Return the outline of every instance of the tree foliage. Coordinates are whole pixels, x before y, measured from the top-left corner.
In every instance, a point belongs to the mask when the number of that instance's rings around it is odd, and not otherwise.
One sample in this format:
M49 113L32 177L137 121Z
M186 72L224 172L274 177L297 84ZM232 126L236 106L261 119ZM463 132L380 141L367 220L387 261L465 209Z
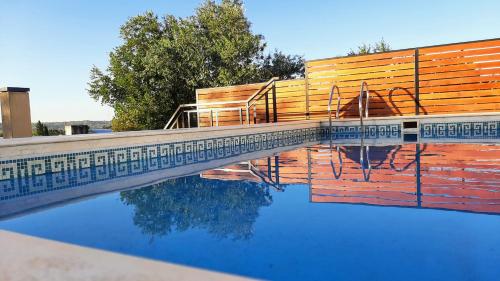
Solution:
M33 130L33 135L38 136L49 136L64 135L64 131L63 130L55 129L49 129L47 125L46 125L40 121L38 121L35 125L34 132Z
M251 24L245 16L241 0L222 0L219 4L214 1L207 1L197 8L193 16L180 18L169 15L161 18L150 12L130 18L119 30L123 43L112 51L109 56L109 65L105 71L94 66L91 70L88 91L91 97L114 108L115 116L111 126L118 131L162 128L178 104L195 102L195 88L214 87L263 81L275 76L285 78L303 75L303 57L286 55L278 51L265 55L266 44L262 35L251 32Z
M265 79L271 77L278 77L281 79L291 79L295 78L304 77L305 65L304 59L302 56L294 55L286 55L280 51L276 50L271 54L265 56L261 66L262 71L261 74L262 78L260 79Z
M38 136L42 136L43 134L44 129L44 125L40 122L42 121L38 121L35 126L34 135Z
M373 53L386 52L391 50L390 46L383 38L379 41L374 43L373 45L364 43L362 45L358 46L356 50L351 49L348 53L347 55L350 56L360 55L364 55Z
M35 130L34 135L37 136L49 136L49 131L47 126L45 125L40 121L38 121L35 126Z

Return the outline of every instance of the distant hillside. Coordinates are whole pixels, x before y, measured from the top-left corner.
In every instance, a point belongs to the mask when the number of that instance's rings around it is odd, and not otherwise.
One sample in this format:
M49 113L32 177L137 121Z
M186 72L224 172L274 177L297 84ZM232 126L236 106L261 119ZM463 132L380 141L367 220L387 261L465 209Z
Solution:
M77 121L55 122L41 122L44 124L50 129L64 130L64 126L67 125L88 125L92 131L92 129L110 129L111 127L111 122L109 121L96 121L85 120L81 121ZM32 123L32 127L35 128L36 123ZM2 125L0 122L0 130L2 129Z
M81 121L77 121L57 122L41 122L49 128L47 129L57 129L64 130L64 126L67 125L88 125L91 130L94 129L110 129L111 127L111 122L109 121L96 121L85 120ZM32 126L34 127L36 123L33 123Z

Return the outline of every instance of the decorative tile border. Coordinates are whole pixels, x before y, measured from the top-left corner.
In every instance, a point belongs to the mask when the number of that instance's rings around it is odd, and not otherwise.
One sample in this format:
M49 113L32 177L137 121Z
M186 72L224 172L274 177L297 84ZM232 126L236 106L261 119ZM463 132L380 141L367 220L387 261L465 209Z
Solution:
M235 136L169 143L109 149L47 156L5 161L0 162L0 201L55 190L69 188L120 177L143 174L156 170L165 169L214 160L232 157L249 153L282 147L299 145L308 142L319 141L326 136L326 128L308 128Z
M401 124L389 124L387 125L365 125L364 138L369 139L374 139L401 138ZM361 125L356 125L354 126L332 126L332 140L347 139L357 139L361 138Z
M475 140L500 139L500 121L468 121L452 122L428 122L420 121L420 137L422 140L441 139L462 139ZM364 139L396 139L402 137L402 129L400 124L391 124L387 125L367 125L364 134ZM361 139L360 125L351 125L349 126L332 126L332 140L353 139Z
M500 121L486 121L482 122L454 122L432 123L420 123L420 138L423 139L500 139Z
M327 126L315 128L286 130L271 132L249 134L230 137L210 138L198 140L164 143L149 145L116 148L19 159L0 161L0 200L57 189L66 188L118 177L141 174L154 170L174 167L240 155L257 151L302 144L308 142L330 140L330 131ZM421 140L430 139L500 139L500 121L476 122L420 123L420 136ZM365 139L396 139L401 138L401 124L390 124L388 125L367 125L364 134ZM352 126L332 126L332 139L336 140L361 138L360 125Z

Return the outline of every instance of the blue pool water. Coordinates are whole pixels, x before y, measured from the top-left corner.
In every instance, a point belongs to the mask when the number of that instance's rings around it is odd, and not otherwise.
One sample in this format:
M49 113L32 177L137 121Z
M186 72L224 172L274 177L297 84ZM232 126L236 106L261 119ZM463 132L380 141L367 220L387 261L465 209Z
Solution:
M212 168L199 174L163 180L156 183L55 205L51 204L4 217L0 224L1 229L69 243L255 278L277 280L500 280L500 147L496 145L463 144L429 145L411 145L370 147L369 165L360 156L361 147L343 146L333 152L326 146L318 145L279 153L249 161L240 161L221 169ZM332 167L342 165L342 173L337 179L332 172ZM361 172L369 167L370 177L367 181ZM85 189L84 184L72 189Z

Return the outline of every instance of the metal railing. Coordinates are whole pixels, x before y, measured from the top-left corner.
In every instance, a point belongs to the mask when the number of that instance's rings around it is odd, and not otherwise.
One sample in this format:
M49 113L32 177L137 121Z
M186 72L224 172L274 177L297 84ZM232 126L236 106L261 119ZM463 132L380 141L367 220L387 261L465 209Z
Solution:
M333 152L332 139L332 123L331 108L333 97L334 94L337 93L337 106L336 110L335 119L339 119L340 107L341 101L341 97L339 87L335 84L332 85L329 96L328 109L327 107L328 112L329 122L330 152ZM336 146L337 153L339 161L339 173L337 174L335 167L335 165L333 159L333 155L331 155L330 162L332 169L333 172L336 179L339 179L342 173L343 162L339 146Z
M258 123L257 122L257 102L263 98L265 98L266 116L266 123L269 123L270 119L269 112L269 91L273 90L272 91L273 115L273 122L277 122L276 87L276 81L280 78L276 77L273 77L262 87L258 90L247 100L246 107L246 118L247 124L250 124L250 109L253 105L253 114L254 124Z
M266 122L270 123L269 106L269 92L272 92L273 114L273 122L277 122L276 89L276 81L280 78L274 77L269 81L246 100L231 101L225 102L196 103L179 105L174 113L163 128L168 129L191 128L191 115L196 114L197 127L200 125L200 113L209 113L209 122L210 126L214 126L214 118L215 120L215 126L219 126L219 113L226 111L237 111L239 116L239 121L240 125L243 125L243 108L245 108L246 123L250 125L250 110L253 106L254 124L257 123L257 102L263 98L265 98L266 113ZM232 105L232 107L219 107L222 106L226 106L228 105Z
M174 113L168 121L164 128L165 129L172 129L174 124L177 126L178 129L179 127L179 116L181 116L183 111L181 110L184 108L194 107L197 105L193 104L181 104L183 105L179 105ZM176 122L174 123L174 119Z
M328 107L328 111L330 130L331 130L332 123L331 110L331 106L334 93L335 95L335 91L336 89L337 97L337 106L335 118L338 119L339 119L339 113L340 109L341 97L339 87L335 84L334 84L331 89L329 97Z
M364 180L369 181L372 169L370 161L370 147L364 144L365 133L365 129L363 119L369 117L369 92L368 85L364 80L361 85L359 100L358 107L359 105L360 127L360 136L361 140L360 149L360 162ZM334 84L331 89L329 97L328 108L330 139L330 153L334 154L333 153L332 134L332 124L331 107L334 93L337 93L337 102L336 119L339 119L341 97L339 87ZM333 160L333 155L331 155L330 162L332 169L334 175L336 179L339 179L342 173L343 162L339 146L336 146L339 162L339 171L338 175L335 168L335 164ZM363 111L363 100L366 93L366 100L364 112Z
M219 112L230 111L239 111L239 116L240 124L243 124L243 115L241 106L237 107L212 107L218 105L218 106L225 105L244 105L247 101L231 101L229 102L217 102L198 104L183 104L179 105L174 113L167 123L164 127L164 129L185 128L191 128L191 115L196 113L197 126L199 125L200 113L209 113L209 121L211 126L213 126L214 116L215 112L215 122L217 127L219 124ZM207 108L199 108L201 107L209 107Z
M359 106L360 126L360 134L364 134L363 114L363 99L366 92L366 101L364 115L365 113L365 118L368 118L369 114L369 93L368 84L364 81L362 81L361 86L359 98L359 102L358 106Z

